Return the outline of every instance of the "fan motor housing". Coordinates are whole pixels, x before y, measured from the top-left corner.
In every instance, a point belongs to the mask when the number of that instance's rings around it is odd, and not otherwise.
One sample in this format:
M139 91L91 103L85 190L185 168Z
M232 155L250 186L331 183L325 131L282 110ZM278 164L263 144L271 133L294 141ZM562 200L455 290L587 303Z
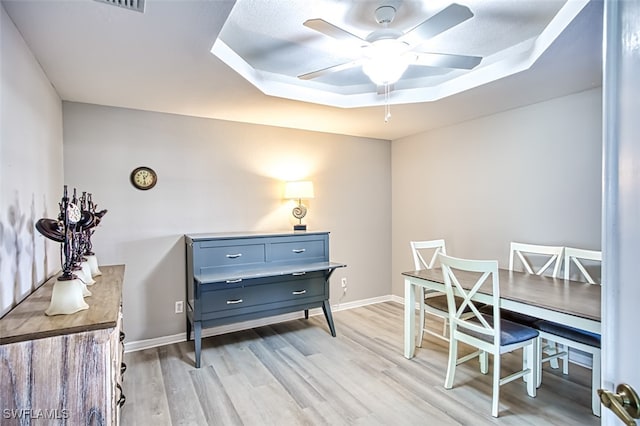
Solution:
M366 41L372 43L378 40L389 39L396 39L402 36L404 33L401 31L389 28L384 28L375 31L371 33L366 37Z

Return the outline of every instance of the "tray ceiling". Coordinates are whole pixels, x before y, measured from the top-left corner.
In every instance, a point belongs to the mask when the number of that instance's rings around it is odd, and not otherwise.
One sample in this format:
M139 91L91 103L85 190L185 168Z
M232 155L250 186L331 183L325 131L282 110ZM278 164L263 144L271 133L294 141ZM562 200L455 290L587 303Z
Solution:
M407 69L405 79L397 83L391 93L392 120L383 122L383 98L358 68L314 80L301 82L296 76L350 58L336 41L302 25L306 19L320 18L363 38L379 27L372 14L382 1L307 0L145 0L143 13L93 0L0 0L3 8L62 100L110 106L393 140L432 129L600 86L602 75L602 0L472 0L461 2L472 10L475 17L426 41L421 48L450 53L485 56L481 64L470 72L442 69ZM439 1L389 0L398 9L392 26L404 32L452 3Z
M456 69L443 67L410 65L398 82L394 84L389 98L367 77L360 66L327 74L310 81L297 78L302 74L349 62L362 56L358 46L345 40L329 37L302 25L307 19L320 18L362 39L383 28L405 33L452 5L451 1L411 1L389 0L350 2L338 0L317 0L310 2L238 1L232 10L212 48L213 53L264 93L270 95L340 107L360 107L388 103L395 104L434 101L529 69L586 5L586 0L530 0L506 1L466 0L463 4L472 11L473 17L432 37L414 41L419 50L433 53L482 56L482 62L472 70ZM396 16L390 24L384 25L376 22L375 10L384 5L392 6Z

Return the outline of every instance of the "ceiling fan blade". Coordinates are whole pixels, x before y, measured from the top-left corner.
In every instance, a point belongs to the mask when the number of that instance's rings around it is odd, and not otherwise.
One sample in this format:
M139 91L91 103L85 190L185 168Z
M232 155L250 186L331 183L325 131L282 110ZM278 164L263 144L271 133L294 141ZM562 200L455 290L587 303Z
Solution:
M345 41L357 44L360 47L369 44L367 41L351 33L328 22L322 19L317 18L315 19L310 19L304 22L303 25L318 32L330 37L341 41Z
M357 67L362 65L363 59L358 59L349 62L333 66L315 71L299 75L298 78L304 80L311 80L328 74L333 73L340 71Z
M434 15L430 17L409 31L399 39L413 45L429 39L469 19L475 15L468 7L453 3Z
M414 65L461 69L465 69L469 70L474 68L481 62L483 58L478 56L470 56L462 55L416 52L417 56Z

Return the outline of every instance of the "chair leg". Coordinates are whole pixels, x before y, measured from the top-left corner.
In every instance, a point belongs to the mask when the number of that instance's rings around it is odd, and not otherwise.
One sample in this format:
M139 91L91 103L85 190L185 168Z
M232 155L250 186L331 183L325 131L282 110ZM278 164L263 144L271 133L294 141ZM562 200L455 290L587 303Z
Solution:
M547 341L546 344L549 352L546 352L551 355L556 354L559 352L557 344L555 342L551 342ZM559 368L558 358L554 358L549 361L550 366L555 369Z
M601 356L599 351L597 351L592 354L592 391L591 389L592 397L592 410L593 414L599 417L601 416L601 405L599 397L597 391L601 385Z
M563 366L563 374L567 375L568 373L569 375L569 346L565 345L563 345L562 350L563 350L565 354L561 357Z
M537 364L536 369L537 373L535 377L536 377L536 387L540 387L541 386L542 376L542 363L543 353L542 351L543 347L543 343L542 339L538 338L538 342L536 346L536 351L537 355L536 360Z
M494 354L493 357L494 361L493 366L493 381L492 410L492 417L498 417L499 407L499 401L500 379L500 354Z
M527 352L527 360L526 364L523 364L523 368L529 369L529 373L527 376L527 392L529 396L536 397L537 383L537 378L540 376L538 371L541 365L540 361L538 358L540 342L539 338L533 339L532 343L525 348L523 348L523 352Z
M445 380L445 388L450 390L453 386L454 379L457 360L457 340L450 336L449 345L449 356L448 361L447 372Z
M423 287L419 287L416 292L418 293L419 303L420 307L419 320L420 327L419 328L418 333L416 333L417 338L416 347L422 347L422 342L424 337L425 319L425 305L424 296L425 296Z
M479 356L480 368L481 373L483 374L487 374L488 372L488 352L484 351L482 351Z

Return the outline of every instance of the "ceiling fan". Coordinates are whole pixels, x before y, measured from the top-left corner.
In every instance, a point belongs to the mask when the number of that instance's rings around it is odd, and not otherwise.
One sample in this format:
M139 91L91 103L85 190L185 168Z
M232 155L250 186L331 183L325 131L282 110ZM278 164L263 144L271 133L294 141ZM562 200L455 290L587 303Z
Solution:
M384 27L372 32L364 39L319 18L306 20L303 25L311 29L342 42L353 44L360 49L360 56L354 60L322 69L299 75L298 79L311 80L329 74L361 66L364 73L379 87L384 87L387 94L390 87L400 79L409 65L463 69L474 69L481 61L483 57L423 52L419 48L423 42L475 16L468 7L453 3L427 19L415 27L405 32L387 27L395 19L396 8L388 5L379 6L375 11L375 20Z

